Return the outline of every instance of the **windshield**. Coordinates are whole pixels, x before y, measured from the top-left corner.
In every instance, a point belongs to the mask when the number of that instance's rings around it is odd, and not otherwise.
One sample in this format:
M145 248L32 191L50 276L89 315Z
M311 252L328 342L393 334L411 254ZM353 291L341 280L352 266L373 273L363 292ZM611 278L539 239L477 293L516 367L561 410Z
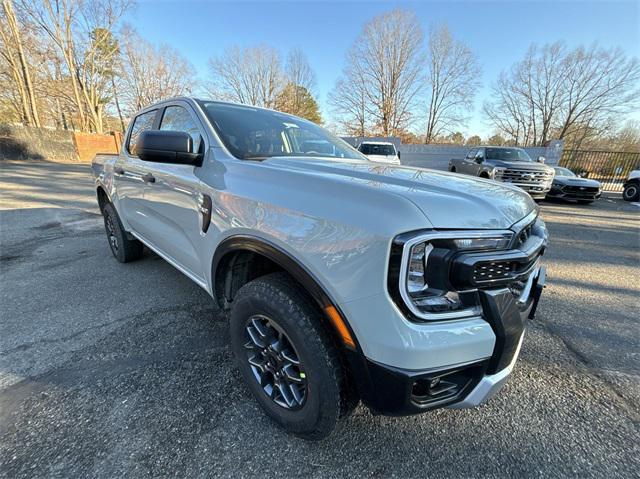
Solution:
M485 158L490 159L506 161L524 161L531 162L533 161L529 155L523 150L519 148L486 148Z
M556 167L555 170L555 176L559 176L576 177L576 175L570 170L569 169L560 167Z
M366 143L362 143L358 149L358 150L365 155L373 155L396 156L396 151L393 145L376 144Z
M367 160L363 156L345 142L311 122L288 114L246 106L209 101L198 101L221 140L229 151L238 159L257 160L278 156L315 157Z

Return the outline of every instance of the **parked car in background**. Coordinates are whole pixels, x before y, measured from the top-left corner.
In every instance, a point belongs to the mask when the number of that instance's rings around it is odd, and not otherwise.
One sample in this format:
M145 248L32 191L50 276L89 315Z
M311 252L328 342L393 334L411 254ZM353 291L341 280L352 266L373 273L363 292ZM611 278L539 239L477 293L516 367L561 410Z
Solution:
M358 146L358 150L370 160L376 162L400 165L400 152L396 150L395 145L389 142L380 142L364 141Z
M640 170L633 170L626 181L623 186L623 199L627 201L640 201Z
M399 415L420 413L442 407L472 408L489 399L505 384L516 362L524 336L526 319L533 317L546 278L542 258L548 243L546 227L533 200L520 190L484 180L393 165L383 168L314 123L280 112L250 106L178 97L147 107L132 118L119 155L97 155L92 165L97 196L112 254L122 264L141 258L146 245L209 293L229 318L229 336L239 375L265 412L285 429L308 438L324 438L340 418L353 410L360 400L377 413ZM135 296L121 299L135 303Z
M559 198L569 200L575 200L579 203L584 204L588 204L593 202L600 197L602 192L601 185L598 181L580 177L570 170L563 167L554 167L555 174L550 191L547 193L547 197Z
M451 159L449 163L449 171L481 177L488 178L518 186L529 193L533 199L544 199L551 186L554 175L554 168L543 164L545 158L539 157L537 161L533 161L526 151L520 148L510 147L501 147L483 146L470 149L464 159Z

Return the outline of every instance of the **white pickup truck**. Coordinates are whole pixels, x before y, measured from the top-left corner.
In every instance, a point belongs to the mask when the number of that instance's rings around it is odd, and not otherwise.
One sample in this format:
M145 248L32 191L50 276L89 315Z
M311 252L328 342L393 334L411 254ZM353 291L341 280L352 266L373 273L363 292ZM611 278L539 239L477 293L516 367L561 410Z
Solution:
M177 97L146 108L132 118L120 155L98 155L93 163L98 203L104 217L109 246L116 259L124 263L142 258L144 246L150 248L208 292L229 317L230 341L241 376L265 412L287 430L310 439L327 436L340 416L349 413L361 401L376 413L399 415L419 413L441 407L466 408L481 404L501 388L514 366L523 338L526 317L533 317L546 276L539 261L547 245L547 233L534 202L525 192L488 180L430 170L377 164L317 125L290 115L249 106Z

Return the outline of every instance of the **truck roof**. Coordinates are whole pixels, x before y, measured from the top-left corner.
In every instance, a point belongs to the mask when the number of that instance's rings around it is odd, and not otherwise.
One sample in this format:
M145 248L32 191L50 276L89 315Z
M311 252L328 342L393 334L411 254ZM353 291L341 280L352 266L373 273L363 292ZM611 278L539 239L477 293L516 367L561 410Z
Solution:
M362 145L362 144L381 145L386 145L395 146L394 144L390 142L372 141L363 141L359 144Z

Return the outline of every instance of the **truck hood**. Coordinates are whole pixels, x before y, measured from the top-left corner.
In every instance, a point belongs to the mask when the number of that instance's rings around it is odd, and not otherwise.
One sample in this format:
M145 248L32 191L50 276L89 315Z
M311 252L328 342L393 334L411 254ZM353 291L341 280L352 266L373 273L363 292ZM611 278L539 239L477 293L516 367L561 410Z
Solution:
M521 161L508 161L488 159L486 161L494 166L499 167L537 171L543 171L552 170L553 168L537 162Z
M569 177L556 176L553 181L554 184L569 185L573 186L596 187L600 187L600 183L597 180L581 178Z
M537 207L529 195L518 188L490 180L427 169L402 166L378 164L355 160L327 160L319 159L274 157L263 162L271 167L280 168L292 173L297 173L316 177L349 187L367 188L387 195L392 194L400 196L413 203L425 216L435 229L506 229L523 218ZM338 188L326 194L342 194Z

